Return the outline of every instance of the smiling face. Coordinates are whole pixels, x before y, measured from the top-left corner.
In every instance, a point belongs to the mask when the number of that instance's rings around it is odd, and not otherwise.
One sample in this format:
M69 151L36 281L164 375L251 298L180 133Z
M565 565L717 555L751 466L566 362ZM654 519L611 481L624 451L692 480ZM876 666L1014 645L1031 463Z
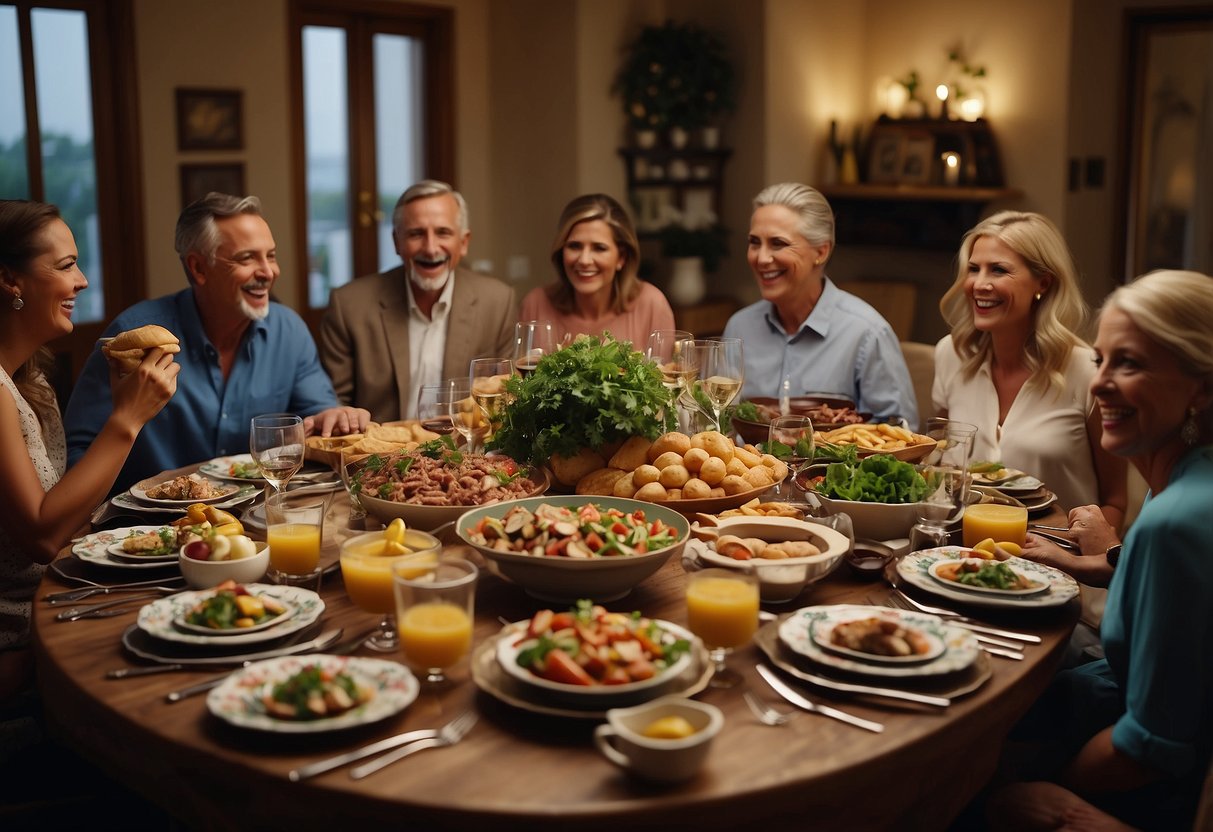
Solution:
M193 274L198 302L219 320L261 320L268 314L271 288L280 273L276 257L276 245L268 225L262 217L254 214L239 214L214 220L221 238L212 263L199 253L190 253L186 260Z
M1050 275L1037 276L1033 273L1024 259L996 237L982 236L975 241L968 261L965 294L969 298L975 329L986 332L1005 331L1027 332L1033 325L1032 311L1036 293L1048 292L1052 280Z
M23 309L14 313L23 325L30 327L36 334L40 344L71 332L75 328L71 319L77 294L89 285L78 265L78 252L71 230L61 219L53 219L38 232L36 248L39 252L28 264L24 272L12 276L25 304Z
M604 295L609 299L615 277L625 267L626 255L621 252L615 240L610 226L604 220L590 220L574 224L563 245L563 261L565 274L575 292L582 295Z
M830 250L830 244L813 245L800 233L800 218L794 211L784 205L766 205L756 209L752 215L747 254L747 259L763 298L774 304L784 318L797 317L796 325L806 316L822 285L824 265Z
M1109 308L1102 313L1095 345L1098 369L1090 388L1099 403L1102 428L1101 444L1104 449L1119 456L1132 458L1148 456L1166 448L1181 452L1185 447L1179 435L1190 407L1201 409L1207 405L1207 398L1200 380L1186 373L1174 354L1142 331L1126 313L1116 308Z
M425 292L436 293L442 290L448 279L468 250L471 232L459 226L459 205L451 194L440 194L413 200L403 207L399 224L392 232L396 250L403 260L414 287Z

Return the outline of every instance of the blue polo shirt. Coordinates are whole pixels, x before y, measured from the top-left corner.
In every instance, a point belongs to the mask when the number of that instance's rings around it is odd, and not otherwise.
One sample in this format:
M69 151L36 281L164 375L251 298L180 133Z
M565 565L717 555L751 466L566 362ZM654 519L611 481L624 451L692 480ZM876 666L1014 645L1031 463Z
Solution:
M217 351L204 332L191 288L176 294L141 302L119 314L104 332L107 336L148 324L160 324L178 336L182 351L174 357L181 366L175 394L162 411L142 429L115 484L115 492L159 472L221 456L248 452L250 418L262 413L285 412L306 416L337 405L335 393L319 362L315 344L302 319L294 311L275 302L264 320L251 322L240 345L229 377L224 380ZM112 411L108 364L98 348L88 359L69 400L65 416L69 465L73 465L85 452Z

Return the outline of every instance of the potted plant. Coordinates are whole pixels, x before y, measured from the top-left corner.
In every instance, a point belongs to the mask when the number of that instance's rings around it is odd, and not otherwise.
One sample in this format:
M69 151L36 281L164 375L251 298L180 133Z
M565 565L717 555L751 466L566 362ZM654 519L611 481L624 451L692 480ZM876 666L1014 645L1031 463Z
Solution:
M661 26L646 26L634 41L626 47L625 57L612 89L621 95L624 111L634 132L665 130L677 127L684 131L712 126L735 108L735 73L722 41L718 37L694 23L676 23L668 21Z
M672 270L668 291L670 298L675 304L684 306L699 302L706 293L705 271L714 272L718 267L721 259L727 252L725 228L715 224L699 227L688 227L678 221L663 227L657 234L663 256L671 260Z

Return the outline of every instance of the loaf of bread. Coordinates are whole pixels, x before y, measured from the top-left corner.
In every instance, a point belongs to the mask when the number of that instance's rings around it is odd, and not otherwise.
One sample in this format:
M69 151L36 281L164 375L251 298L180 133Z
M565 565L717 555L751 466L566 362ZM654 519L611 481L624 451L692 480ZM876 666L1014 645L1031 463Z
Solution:
M149 350L158 347L171 354L180 352L179 339L164 327L157 325L146 325L120 333L102 346L102 352L111 362L115 364L121 373L130 373L137 369Z

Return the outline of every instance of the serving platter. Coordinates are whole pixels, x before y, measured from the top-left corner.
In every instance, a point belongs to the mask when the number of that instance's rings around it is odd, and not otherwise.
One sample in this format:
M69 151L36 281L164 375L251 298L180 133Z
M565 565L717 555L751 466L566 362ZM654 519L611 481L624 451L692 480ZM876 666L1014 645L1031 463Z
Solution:
M320 654L282 657L262 661L236 672L208 694L207 709L216 717L238 727L278 733L315 733L340 730L374 723L399 713L416 700L420 687L419 682L408 668L396 661ZM268 716L262 697L272 686L311 666L333 673L347 673L360 686L370 690L373 694L368 701L334 717L311 720L291 720Z
M886 677L913 677L945 675L963 670L973 663L981 651L974 633L958 627L948 627L939 618L920 613L854 605L810 606L794 612L781 622L778 631L779 640L792 651L816 664L859 675ZM861 660L823 649L813 636L814 627L822 626L832 628L843 621L855 618L890 614L905 625L932 634L947 646L935 658L918 664L897 665Z
M691 515L699 513L714 514L730 509L737 508L757 497L780 485L784 480L779 480L766 485L750 489L744 492L722 497L695 499L669 500L654 504L664 506L685 515Z
M1046 581L1049 589L1034 594L1010 597L985 595L945 586L929 574L930 566L942 558L957 559L965 558L970 550L963 547L948 546L914 552L898 560L895 565L896 576L907 583L930 594L949 600L980 607L1027 610L1061 606L1079 595L1079 586L1076 580L1062 571L1018 557L1011 558L1006 561L1033 579Z
M928 567L928 574L946 588L962 591L1005 597L1020 597L1048 591L1048 586L1045 582L1026 574L1008 561L1005 565L1017 575L1035 583L1036 585L1020 589L1005 589L960 583L947 577L940 573L940 569L948 567L952 559L942 559L937 560ZM981 558L964 558L963 562L972 562L979 566L992 562Z
M234 483L221 484L208 481L217 492L211 497L187 499L173 499L155 498L148 496L148 491L171 480L148 479L137 483L130 488L129 493L138 502L156 506L184 509L191 505L200 503L205 504L219 503L231 498L240 490L240 486Z
M489 696L515 708L536 714L586 720L603 721L608 707L616 707L615 703L605 706L593 703L584 703L584 707L554 699L545 691L535 686L525 685L504 671L498 659L497 642L508 634L499 633L481 642L474 648L471 658L471 674L475 686ZM701 642L693 641L692 660L683 672L662 684L638 693L632 704L669 695L691 697L706 689L714 671L714 666Z
M308 589L282 585L250 584L245 587L251 594L272 597L296 608L296 613L276 626L228 635L210 635L192 632L183 632L175 623L197 604L215 593L213 589L183 592L155 600L140 609L136 623L138 628L157 639L190 645L229 646L264 642L290 635L313 624L325 610L325 604L318 594Z
M436 506L401 503L376 497L362 492L358 497L368 513L386 524L398 517L404 520L406 526L423 531L430 531L447 523L458 520L463 514L487 504L452 506ZM524 499L542 495L548 490L549 480L546 471L538 467L533 467L528 478L536 483L535 488L524 494L519 495L517 499Z
M74 544L71 550L75 558L90 565L123 569L162 569L175 565L177 558L176 553L157 559L149 559L139 556L127 556L131 559L119 559L112 554L112 547L116 546L121 549L122 542L131 532L144 533L157 531L162 525L139 525L92 533L86 535Z

